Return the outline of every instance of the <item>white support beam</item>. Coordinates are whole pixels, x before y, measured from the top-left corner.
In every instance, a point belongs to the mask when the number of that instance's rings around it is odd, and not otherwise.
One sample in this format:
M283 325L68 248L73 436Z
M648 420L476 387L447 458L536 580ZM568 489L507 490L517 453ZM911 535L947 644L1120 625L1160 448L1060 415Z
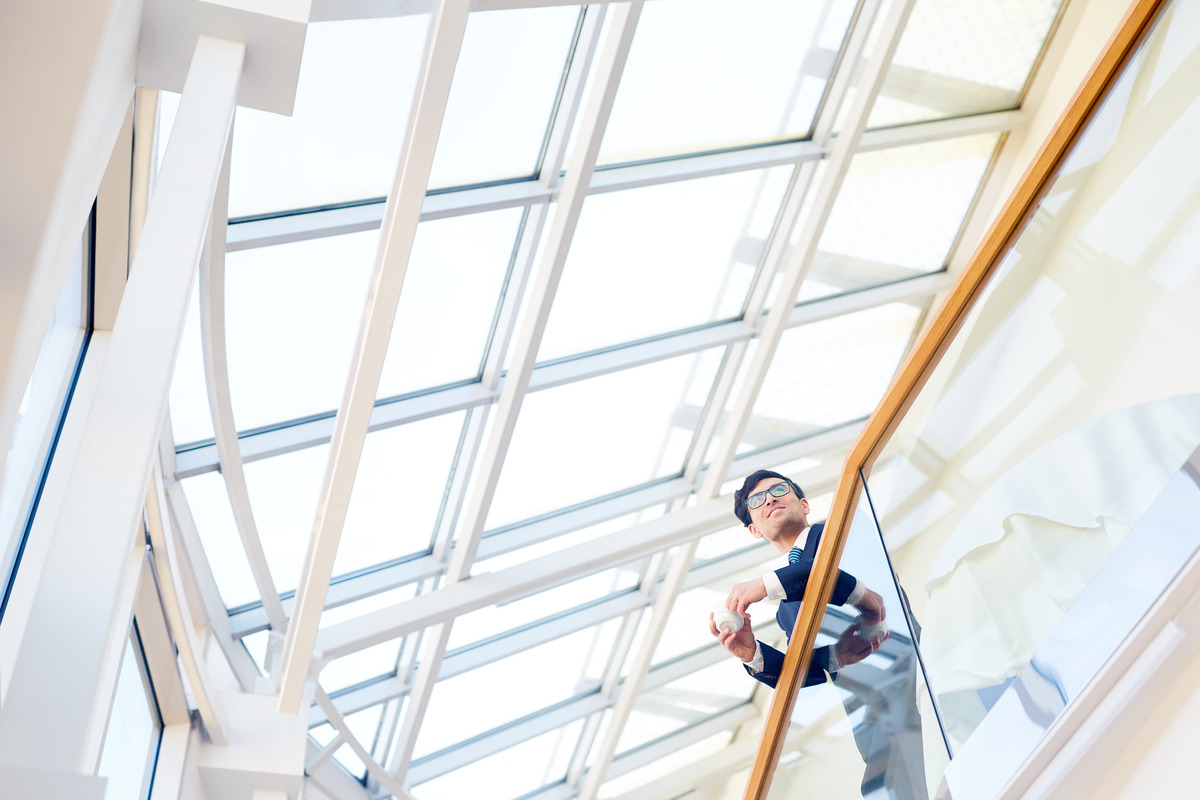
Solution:
M330 724L338 731L339 738L352 749L367 768L369 774L394 797L400 800L412 800L411 796L400 783L394 780L376 760L369 751L351 732L344 719L325 692L318 687L315 693L315 698L319 706L326 714Z
M104 667L122 641L116 629L132 608L121 608L121 576L140 524L148 475L165 411L169 385L195 271L201 252L227 140L244 58L243 45L202 36L197 42L170 143L111 338L111 343L54 531L53 542L33 604L0 723L0 759L32 768L63 768L89 773L95 762L95 718L108 699L100 697ZM47 665L53 665L55 680L47 680Z
M143 574L139 587L134 613L149 676L154 689L160 717L164 726L179 725L190 725L190 714L179 672L176 656L176 646L167 623L167 617L151 558L148 553L144 561Z
M284 646L279 708L286 713L299 714L312 660L314 644L335 557L367 433L387 349L455 69L467 21L467 0L442 0L431 21L422 85L414 100L401 157L390 194L367 305L355 349L354 359L336 421L329 457L295 609Z
M199 300L204 373L219 465L230 502L235 523L255 583L272 628L277 632L285 631L286 622L254 518L239 447L230 391L225 315L225 244L228 213L229 178L232 143L231 134L214 202L208 236L200 267Z
M168 530L163 510L165 499L160 482L152 475L146 497L146 523L149 531L164 610L172 632L179 658L206 730L213 743L222 746L229 743L228 727L217 704L215 688L203 663L203 653L199 638L192 624L192 618L186 596L182 589L182 579L172 533Z
M180 484L160 475L165 491L165 509L170 530L176 535L175 552L182 579L189 583L198 599L198 610L202 612L204 621L243 690L252 692L261 676L257 667L244 646L236 640L231 620L226 611ZM263 611L263 626L267 625Z
M333 800L374 800L365 787L342 767L331 759L334 749L342 744L341 738L335 738L330 747L322 748L310 740L306 744L306 776L304 798L311 794L309 787L314 788Z

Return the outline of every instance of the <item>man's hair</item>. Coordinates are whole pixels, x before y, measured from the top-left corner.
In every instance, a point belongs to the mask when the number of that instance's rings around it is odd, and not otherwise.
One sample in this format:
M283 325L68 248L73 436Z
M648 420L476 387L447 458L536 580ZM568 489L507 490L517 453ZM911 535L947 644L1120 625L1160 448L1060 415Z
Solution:
M734 513L743 524L748 527L752 522L747 500L756 485L766 478L777 478L789 484L798 498L805 498L804 494L798 485L789 478L779 473L770 470L760 469L746 477L741 488L734 493Z

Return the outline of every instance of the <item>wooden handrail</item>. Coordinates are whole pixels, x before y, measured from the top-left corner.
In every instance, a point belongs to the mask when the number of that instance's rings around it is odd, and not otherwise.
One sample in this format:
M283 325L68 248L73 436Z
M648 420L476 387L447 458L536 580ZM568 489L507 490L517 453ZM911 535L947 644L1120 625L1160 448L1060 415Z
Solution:
M1166 4L1166 0L1135 0L955 283L907 358L847 456L793 633L745 793L744 800L764 800L786 736L798 690L807 671L820 624L832 595L848 529L863 487L860 474L869 474L870 468L949 347L982 292L1032 216L1064 162Z

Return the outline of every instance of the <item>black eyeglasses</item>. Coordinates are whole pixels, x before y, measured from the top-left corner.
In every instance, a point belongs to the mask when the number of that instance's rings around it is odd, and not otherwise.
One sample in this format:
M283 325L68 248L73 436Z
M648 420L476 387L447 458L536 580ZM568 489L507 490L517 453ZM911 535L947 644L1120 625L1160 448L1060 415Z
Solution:
M765 490L751 495L747 498L747 507L750 509L755 509L763 505L766 501L768 493L774 497L782 497L786 495L791 491L791 485L787 482L779 482L769 487Z

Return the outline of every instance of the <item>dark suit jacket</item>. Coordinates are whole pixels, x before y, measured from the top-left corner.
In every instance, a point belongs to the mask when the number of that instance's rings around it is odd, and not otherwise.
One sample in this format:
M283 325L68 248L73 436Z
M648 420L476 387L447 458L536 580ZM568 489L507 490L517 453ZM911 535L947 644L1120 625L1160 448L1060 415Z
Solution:
M803 595L823 531L823 522L812 527L800 561L775 571L786 594L786 600L780 603L776 616L777 622L784 631L789 641L799 612ZM785 654L759 641L764 660L764 670L750 675L774 689L783 664ZM829 659L832 645L815 649L804 684L808 686L823 683L827 680ZM840 570L831 601L831 605L844 605L858 582L852 575Z

